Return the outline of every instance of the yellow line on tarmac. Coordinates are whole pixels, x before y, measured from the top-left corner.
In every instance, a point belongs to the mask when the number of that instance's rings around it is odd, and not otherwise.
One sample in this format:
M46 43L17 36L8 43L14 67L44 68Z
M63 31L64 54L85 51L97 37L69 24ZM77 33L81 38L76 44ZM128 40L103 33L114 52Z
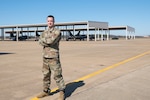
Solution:
M41 100L39 98L35 97L30 100Z
M136 56L130 58L122 61L120 62L107 67L97 71L87 75L76 80L73 81L75 82L79 82L77 81L85 80L92 77L97 75L101 73L116 67L123 64L133 60L135 59L143 56L150 53L150 51L146 51L148 52L145 52Z
M85 80L97 75L101 73L116 67L123 64L133 60L141 57L147 54L150 54L150 51L146 51L148 52L145 52L136 56L132 57L117 63L102 69L87 75L78 79L73 81L73 82L77 82ZM41 100L35 97L30 100ZM59 89L57 88L56 88L51 91L54 92Z

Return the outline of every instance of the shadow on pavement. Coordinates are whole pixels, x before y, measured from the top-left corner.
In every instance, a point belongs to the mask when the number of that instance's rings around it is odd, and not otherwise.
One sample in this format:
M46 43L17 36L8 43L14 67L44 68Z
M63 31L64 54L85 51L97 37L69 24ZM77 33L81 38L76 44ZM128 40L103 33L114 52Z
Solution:
M82 81L77 81L79 82L73 82L69 83L66 85L65 94L65 98L69 97L69 95L70 97L72 93L78 88L86 84ZM52 93L51 95L55 94L59 92L59 90L57 90L53 92Z
M0 52L0 55L4 55L11 54L15 54L13 53L12 53Z
M69 97L69 95L70 97L72 93L78 88L86 84L82 81L78 81L80 82L73 82L69 83L66 85L65 94L65 98Z

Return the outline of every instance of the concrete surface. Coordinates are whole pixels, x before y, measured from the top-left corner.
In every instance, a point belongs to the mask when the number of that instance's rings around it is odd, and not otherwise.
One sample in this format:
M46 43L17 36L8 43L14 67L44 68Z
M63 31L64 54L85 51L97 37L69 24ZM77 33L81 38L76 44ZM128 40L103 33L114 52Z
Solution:
M66 92L66 100L150 100L150 85L149 87L150 81L150 73L149 75L150 67L150 39L138 39L134 40L120 40L100 41L94 42L96 41L85 42L87 41L61 41L60 46L60 53L64 79L67 85ZM42 91L42 74L41 70L42 66L42 47L35 41L21 41L17 42L13 41L0 41L0 100L35 100L36 95ZM111 66L132 58L132 57L136 57L135 59L122 63L116 67L107 70L94 76L78 82L73 81L82 77L103 69L107 68ZM59 93L55 92L54 95L43 98L37 100L57 100ZM52 79L51 89L55 89L57 87L54 80ZM149 52L137 58L136 56L146 52Z

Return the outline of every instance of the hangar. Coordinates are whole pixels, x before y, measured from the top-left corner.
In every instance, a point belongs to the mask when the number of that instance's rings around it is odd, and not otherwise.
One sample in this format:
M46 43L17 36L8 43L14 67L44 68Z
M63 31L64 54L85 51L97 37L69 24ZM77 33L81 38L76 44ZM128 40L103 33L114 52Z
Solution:
M65 40L70 34L68 33L70 33L74 36L79 33L86 36L86 40L89 41L90 39L90 37L91 33L94 37L95 42L96 41L99 40L103 41L104 39L104 34L106 40L109 40L110 31L113 30L125 30L126 36L125 34L126 40L130 37L131 39L135 39L135 29L133 27L129 26L113 26L109 27L108 22L90 21L80 21L78 22L67 22L55 23L55 26L61 30L62 36L62 40ZM15 34L16 40L17 41L19 40L19 36L23 36L21 35L26 34L27 36L31 36L31 34L36 39L40 32L44 31L47 27L47 24L45 23L43 24L30 24L14 25L10 25L0 26L1 38L1 40L6 40L6 35L9 34L10 36Z

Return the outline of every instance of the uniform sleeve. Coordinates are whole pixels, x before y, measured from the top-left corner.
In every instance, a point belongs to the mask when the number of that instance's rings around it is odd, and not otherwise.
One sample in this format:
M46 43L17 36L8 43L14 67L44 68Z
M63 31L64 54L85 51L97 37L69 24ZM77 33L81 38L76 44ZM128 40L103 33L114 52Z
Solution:
M40 36L39 40L39 44L42 46L48 46L50 45L46 44L46 40L44 36L44 34L43 32Z

